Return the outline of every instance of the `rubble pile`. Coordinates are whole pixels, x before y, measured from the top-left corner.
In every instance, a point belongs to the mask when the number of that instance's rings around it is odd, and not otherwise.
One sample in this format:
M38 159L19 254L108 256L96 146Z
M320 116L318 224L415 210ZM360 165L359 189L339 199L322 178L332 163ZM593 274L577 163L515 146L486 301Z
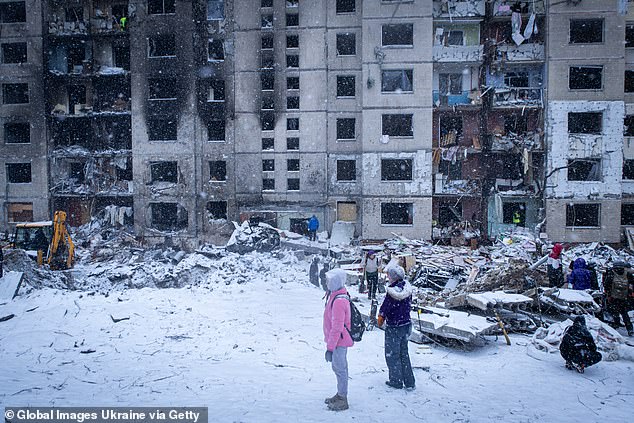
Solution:
M227 251L239 253L243 254L254 251L258 251L262 252L271 251L280 247L280 236L278 230L269 225L260 222L258 225L251 225L247 219L240 225L234 222L235 229L226 246Z

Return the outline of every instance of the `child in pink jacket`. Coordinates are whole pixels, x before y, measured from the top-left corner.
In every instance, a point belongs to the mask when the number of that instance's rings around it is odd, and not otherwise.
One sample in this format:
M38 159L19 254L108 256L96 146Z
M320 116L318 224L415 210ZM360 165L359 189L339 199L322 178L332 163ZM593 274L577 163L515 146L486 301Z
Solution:
M355 344L348 331L351 326L351 320L349 296L345 288L346 272L341 269L334 269L326 272L327 287L329 293L324 312L323 327L326 349L325 358L327 362L331 362L333 371L337 379L337 393L332 397L325 399L329 409L339 411L348 409L347 395L348 387L348 377L347 348Z

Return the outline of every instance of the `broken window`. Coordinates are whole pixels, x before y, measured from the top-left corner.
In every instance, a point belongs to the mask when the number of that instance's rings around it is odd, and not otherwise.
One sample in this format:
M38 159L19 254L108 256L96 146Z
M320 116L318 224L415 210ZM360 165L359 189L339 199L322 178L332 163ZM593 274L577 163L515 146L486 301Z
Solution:
M448 180L459 180L463 179L462 174L462 161L457 160L454 164L453 161L441 160L438 166L438 172L443 174L447 176Z
M413 137L413 114L384 114L382 117L382 135L385 135L397 137Z
M623 166L622 179L627 180L634 180L634 160L630 159L627 159L623 160Z
M461 202L456 203L457 202L453 201L449 202L439 202L438 220L438 224L442 227L446 227L462 221L463 219L462 215L463 211Z
M299 5L299 0L286 0L286 7L293 8L298 7Z
M343 76L339 75L337 78L337 97L355 97L355 76Z
M273 5L273 0L261 0L261 7L272 7Z
M297 137L291 137L287 138L287 150L299 150L299 138Z
M381 74L381 88L382 92L413 92L413 87L412 83L413 79L413 71L411 70L383 70Z
M337 181L356 181L356 160L337 160Z
M162 162L154 162L150 163L150 170L151 182L165 182L178 183L178 167L176 161L164 161Z
M287 35L286 38L286 47L289 48L299 48L299 36L295 34L291 35Z
M220 20L224 19L224 0L207 0L207 20Z
M299 77L287 77L287 90L298 90L300 87L300 81Z
M299 118L287 118L287 130L299 130Z
M26 122L22 122L18 123L4 123L4 137L5 143L10 144L26 144L30 143L30 124Z
M274 171L275 169L275 163L274 159L263 159L262 162L262 171Z
M584 66L582 67L569 67L569 87L571 90L594 89L598 90L602 89L602 74L603 66Z
M263 93L261 100L262 101L261 108L263 110L273 110L275 106L275 96L271 93Z
M273 28L273 15L271 14L263 14L261 17L261 28Z
M262 138L262 150L273 150L274 148L274 138Z
M287 98L287 109L291 110L298 109L299 109L300 103L300 97L298 96L290 96L288 97Z
M263 34L261 40L261 48L262 50L273 49L274 45L274 41L273 34Z
M4 2L0 3L0 23L17 23L26 22L26 12L25 1L19 2Z
M124 181L132 181L133 179L132 162L132 158L128 156L125 163L125 167L121 168L119 164L118 166L117 164L116 171L117 180Z
M350 56L356 54L356 37L355 33L340 33L336 35L336 47L337 55L342 56Z
M225 102L225 80L212 80L210 84L208 97L207 101L212 102Z
M2 84L3 92L3 104L22 104L29 103L29 92L27 83L11 83L7 84Z
M300 171L300 160L298 159L287 159L287 171Z
M603 27L604 19L570 19L570 44L603 43Z
M337 118L336 123L337 136L337 140L352 140L356 139L356 118Z
M69 165L69 177L75 180L78 184L83 184L85 180L85 164L80 162L71 162Z
M83 16L83 9L80 5L76 7L69 7L65 8L65 18L66 22L82 22L84 21Z
M630 48L634 47L634 24L631 23L626 25L626 29L625 38L626 43L625 48Z
M86 92L86 86L82 85L70 85L67 87L68 95L69 114L77 114L82 113L82 109L86 106L87 99Z
M165 34L163 35L159 35L148 38L148 57L176 57L176 49L175 34Z
M408 181L412 180L412 169L413 159L381 159L381 181Z
M263 178L262 183L262 189L267 191L271 191L275 190L275 179L271 178Z
M413 203L381 203L381 224L386 225L413 225Z
M518 202L508 202L503 204L503 224L513 224L519 226L524 227L526 223L526 204Z
M175 0L148 0L148 14L171 14L175 13Z
M601 112L568 112L568 133L579 134L602 134L603 113Z
M622 203L621 206L621 225L625 225L630 226L634 225L634 203Z
M634 136L634 115L626 115L624 119L624 135L627 136Z
M210 181L226 181L227 179L226 161L209 161L210 177Z
M387 24L382 26L382 46L413 46L413 24Z
M439 92L441 96L454 95L458 95L462 94L462 87L463 75L459 73L455 74L439 74Z
M7 181L10 183L32 183L31 167L31 163L7 163L6 165Z
M264 69L273 69L275 65L275 56L274 56L272 51L269 52L265 51L261 53L261 68Z
M10 223L29 222L33 221L33 203L7 203L7 221Z
M261 82L261 89L264 90L273 90L274 88L274 72L270 72L266 71L268 72L261 72L260 76Z
M210 39L208 43L208 61L223 61L225 57L224 56L224 45L223 40L219 39Z
M298 68L299 66L299 55L286 55L286 63L287 67L292 68Z
M208 132L208 141L225 141L225 120L212 120L207 124Z
M112 53L114 66L122 68L126 70L130 70L130 49L128 44L124 43L117 42L113 42L112 47Z
M624 85L624 90L626 93L630 93L634 92L634 70L626 70L625 72Z
M355 0L336 0L336 13L338 14L351 13L355 13Z
M300 182L299 178L288 178L287 181L287 190L290 191L299 191L300 187Z
M452 46L462 46L464 43L464 33L463 31L455 30L449 30L447 33L447 37L446 39L447 45Z
M187 210L175 203L151 203L150 207L151 209L151 223L153 227L159 230L179 230L187 228L188 215Z
M600 227L600 204L568 204L566 207L566 227Z
M148 139L151 141L168 141L177 140L177 122L175 117L165 118L152 117L147 120Z
M289 27L295 27L299 25L299 15L295 13L293 14L287 13L286 16L286 26Z
M273 112L264 112L262 113L261 114L261 126L263 131L265 131L274 130L275 126L275 113Z
M440 146L444 146L453 145L457 143L460 139L462 135L463 129L463 123L462 116L458 115L441 115L439 119L440 133Z
M207 210L209 218L214 219L227 219L227 201L211 201L207 203Z
M7 64L16 64L23 63L27 62L27 43L4 43L1 45L2 63Z
M527 119L525 115L513 114L504 116L504 126L505 134L513 133L516 134L525 134L527 131Z
M177 83L176 79L172 78L149 78L148 82L149 100L175 100L177 97Z

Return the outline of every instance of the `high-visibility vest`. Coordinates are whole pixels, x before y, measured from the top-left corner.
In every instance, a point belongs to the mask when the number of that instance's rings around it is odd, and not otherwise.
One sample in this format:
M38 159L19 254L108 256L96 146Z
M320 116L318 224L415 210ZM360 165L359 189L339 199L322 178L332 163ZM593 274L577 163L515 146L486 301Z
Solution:
M512 219L514 224L520 224L521 220L519 212L515 212Z

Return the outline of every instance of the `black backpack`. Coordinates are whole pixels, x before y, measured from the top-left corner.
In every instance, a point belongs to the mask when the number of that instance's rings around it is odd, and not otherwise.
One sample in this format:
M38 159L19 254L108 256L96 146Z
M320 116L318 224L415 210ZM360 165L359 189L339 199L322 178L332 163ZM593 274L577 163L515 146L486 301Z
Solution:
M335 298L331 304L331 308L337 298L346 298L350 304L351 322L351 329L346 328L346 329L354 342L358 342L361 341L366 327L361 314L358 310L354 304L350 299L349 295L345 294L338 294Z

